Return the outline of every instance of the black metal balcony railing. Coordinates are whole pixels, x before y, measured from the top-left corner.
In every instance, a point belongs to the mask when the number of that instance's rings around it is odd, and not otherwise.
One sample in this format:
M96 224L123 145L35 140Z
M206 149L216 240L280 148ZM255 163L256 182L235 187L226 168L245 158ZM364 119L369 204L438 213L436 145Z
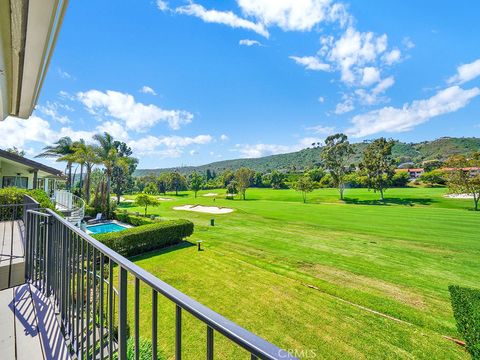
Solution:
M158 294L175 303L175 359L182 359L182 312L186 311L205 324L206 338L206 359L214 359L214 332L219 333L250 353L251 359L296 359L292 355L239 326L184 294L133 263L78 229L50 209L42 211L28 210L26 220L26 277L40 290L52 298L59 310L64 331L70 340L73 352L81 359L100 358L98 359L127 358L127 274L134 276L134 312L132 328L135 351L135 359L139 359L139 304L140 300L139 291L141 282L152 289L152 325L151 338L153 350L152 358L156 360L158 327L157 318ZM115 278L118 282L118 287L114 287Z

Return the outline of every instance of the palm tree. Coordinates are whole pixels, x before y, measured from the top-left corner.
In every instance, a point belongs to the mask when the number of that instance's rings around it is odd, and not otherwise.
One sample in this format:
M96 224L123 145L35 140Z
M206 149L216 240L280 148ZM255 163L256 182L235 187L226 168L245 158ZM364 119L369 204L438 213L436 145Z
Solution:
M72 182L72 167L73 161L63 158L66 156L74 152L73 147L73 140L69 137L62 137L56 142L52 145L47 146L43 148L43 152L37 155L36 157L53 158L57 158L57 161L67 161L67 171L68 173L67 188L71 190Z
M86 173L84 185L84 197L88 205L90 201L90 195L91 173L94 165L100 163L101 161L98 155L98 147L91 145L87 145L83 139L79 141L74 143L73 147L74 153L63 157L67 160L70 160L76 163L80 164L81 168L80 183L80 189L82 189L83 167L87 168L86 169Z
M97 148L97 154L101 162L105 168L106 182L106 191L107 207L107 211L109 214L110 206L110 202L111 180L113 169L117 162L117 151L114 139L111 135L106 132L103 134L97 134L93 136L93 139L98 142L99 146Z

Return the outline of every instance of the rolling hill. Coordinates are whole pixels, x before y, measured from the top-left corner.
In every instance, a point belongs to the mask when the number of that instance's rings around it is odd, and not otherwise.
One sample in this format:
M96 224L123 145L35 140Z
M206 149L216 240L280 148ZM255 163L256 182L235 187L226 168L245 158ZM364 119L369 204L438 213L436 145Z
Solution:
M174 168L142 169L137 169L133 176L157 175L164 172L177 171L183 174L188 174L194 171L204 173L209 169L218 173L222 172L228 169L235 170L242 167L247 167L260 172L268 172L274 170L300 170L321 164L320 159L321 148L309 148L295 152L268 156L257 158L246 158L220 161L198 166L189 166ZM451 137L443 137L432 141L426 141L418 143L405 143L397 141L393 149L393 155L399 164L401 163L412 162L418 165L423 161L428 160L444 160L450 156L456 154L469 154L475 151L480 151L480 138L470 137L455 138ZM355 143L355 155L352 162L357 163L360 161L362 152L367 144L365 141L361 143Z

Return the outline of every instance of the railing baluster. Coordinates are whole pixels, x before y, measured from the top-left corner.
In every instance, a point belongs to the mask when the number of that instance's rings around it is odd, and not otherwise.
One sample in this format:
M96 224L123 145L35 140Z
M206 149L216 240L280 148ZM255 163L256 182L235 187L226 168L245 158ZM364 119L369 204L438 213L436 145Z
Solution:
M100 360L104 360L104 274L104 254L100 253L100 294L99 293L100 299L99 319L100 325Z
M81 356L82 360L85 358L84 348L85 340L85 312L84 308L85 302L84 303L85 297L84 295L85 293L85 242L82 238L81 243Z
M80 304L81 300L80 291L80 270L79 272L80 264L79 238L78 235L75 235L75 264L76 286L76 291L75 302L76 308L75 313L76 325L75 332L76 354L79 355L80 327Z
M134 330L135 352L135 360L139 360L140 353L139 346L139 298L140 282L138 278L135 278L135 293L134 314Z
M207 324L207 357L206 355L207 360L213 360L214 354L214 334L213 329L209 326Z
M118 311L119 315L118 338L118 356L119 360L127 360L127 271L123 267L119 265L119 307Z
M93 353L92 355L95 359L96 339L97 327L96 323L97 311L97 305L96 303L97 299L96 295L97 273L96 267L97 257L97 249L93 247L93 262L92 260L93 266L93 282L92 309L92 314L93 312L92 318L93 324L92 341L92 345Z
M109 347L109 356L112 360L114 351L113 350L113 315L114 317L113 310L113 262L111 258L109 258L109 278L108 309L108 325Z
M158 330L158 293L153 288L152 291L152 360L157 360L157 352L158 344L157 346Z
M175 342L175 359L177 360L181 360L181 356L182 350L181 351L182 329L182 317L181 319L182 311L181 313L182 309L179 305L176 305L176 315L175 317L176 321Z
M86 251L87 251L86 272L86 289L87 293L86 302L86 350L87 358L90 358L90 319L91 303L90 299L91 291L90 268L91 257L90 246L87 242Z

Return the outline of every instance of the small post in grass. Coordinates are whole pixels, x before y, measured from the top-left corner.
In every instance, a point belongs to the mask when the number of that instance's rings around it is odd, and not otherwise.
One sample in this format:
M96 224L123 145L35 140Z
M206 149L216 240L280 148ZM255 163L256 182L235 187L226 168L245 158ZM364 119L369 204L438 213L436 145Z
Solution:
M198 240L196 241L197 245L197 251L202 251L201 247L202 241L203 240Z
M213 217L210 221L210 225L213 226L215 226L215 220Z

